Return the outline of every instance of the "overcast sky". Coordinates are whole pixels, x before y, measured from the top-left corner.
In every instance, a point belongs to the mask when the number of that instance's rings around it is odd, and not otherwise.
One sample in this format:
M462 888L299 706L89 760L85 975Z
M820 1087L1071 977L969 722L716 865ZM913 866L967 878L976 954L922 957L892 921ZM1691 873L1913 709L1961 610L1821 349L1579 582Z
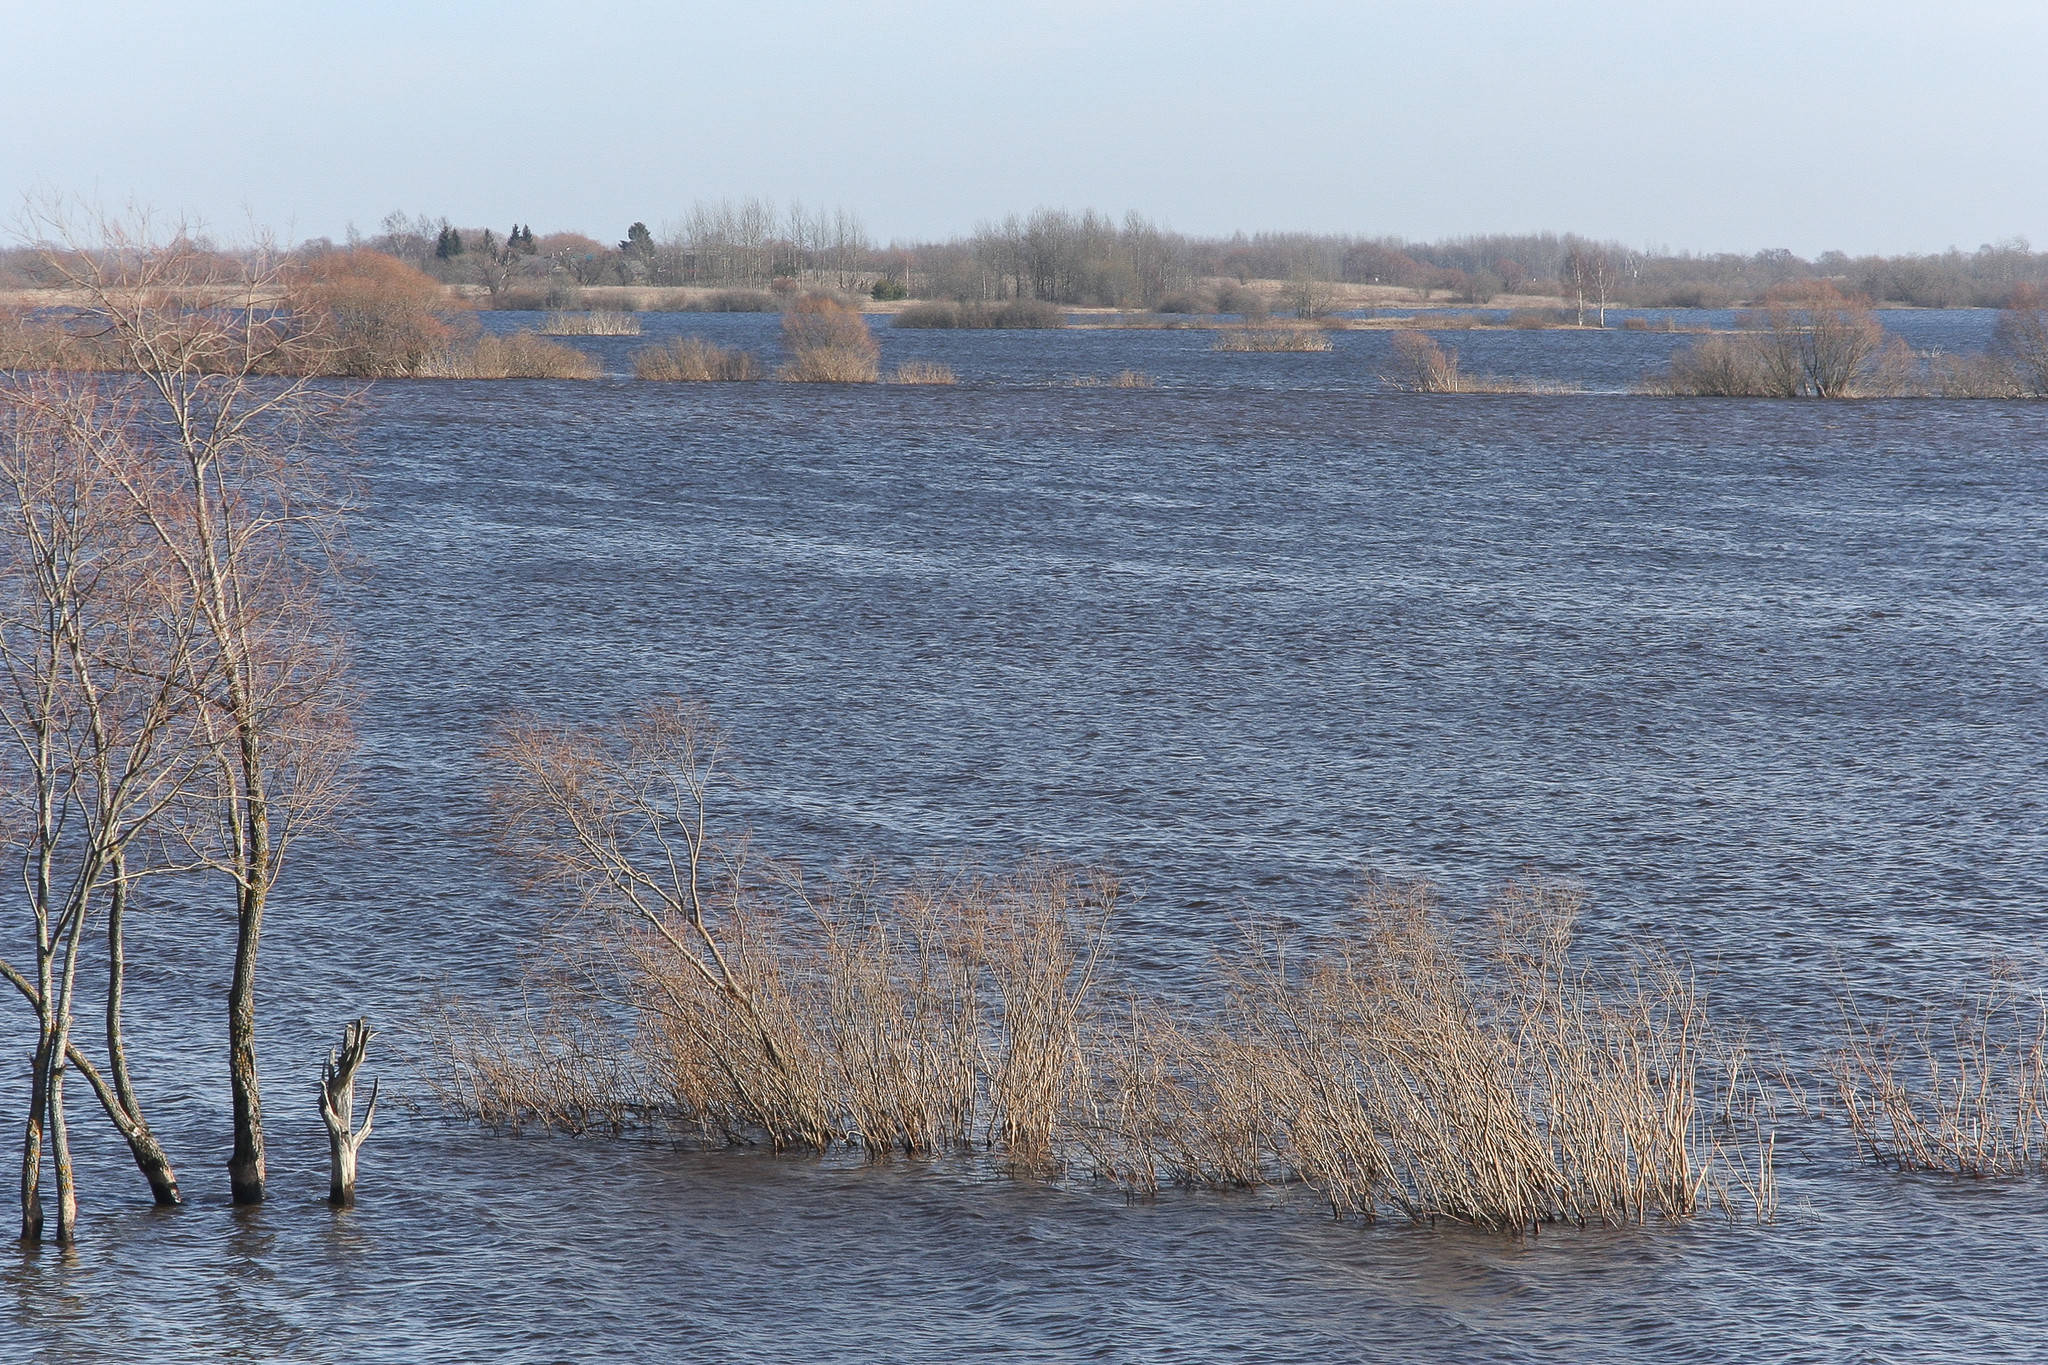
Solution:
M370 0L244 3L0 0L0 191L61 192L197 215L226 237L254 220L300 238L366 229L395 208L503 230L515 221L615 238L636 218L658 227L697 200L752 194L855 209L879 239L945 236L1038 205L1141 211L1189 232L1300 228L1413 237L1547 228L1670 248L1925 251L2025 236L2048 246L2048 2L1628 0L1251 3L1041 0L1037 3L677 3Z

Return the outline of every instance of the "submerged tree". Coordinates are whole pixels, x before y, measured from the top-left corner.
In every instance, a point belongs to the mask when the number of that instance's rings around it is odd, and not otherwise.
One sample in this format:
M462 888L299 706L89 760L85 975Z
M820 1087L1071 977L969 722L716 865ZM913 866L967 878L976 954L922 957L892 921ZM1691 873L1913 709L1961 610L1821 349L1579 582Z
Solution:
M163 592L191 613L195 643L176 668L191 699L186 733L197 757L191 801L173 832L193 864L221 875L234 894L236 938L226 1006L235 1139L229 1178L236 1203L264 1198L265 1156L256 1050L255 989L264 913L294 835L329 816L341 793L340 769L351 743L345 640L325 612L324 597L340 568L345 499L334 461L359 397L309 380L329 342L303 318L272 306L284 283L281 261L260 245L237 259L195 249L181 234L163 243L141 229L101 222L94 242L48 253L133 376L119 386L123 426L141 442L142 461L111 466L125 532L149 543ZM74 237L66 222L49 221L59 241Z
M75 1067L91 1085L162 1205L180 1202L177 1177L145 1118L130 1074L123 1031L125 915L143 879L178 868L162 829L202 784L207 755L196 739L196 696L210 664L194 601L176 590L158 545L133 514L133 499L159 497L164 484L125 407L88 385L43 380L19 382L0 394L7 421L0 470L6 529L0 540L0 720L11 743L6 759L10 841L22 867L23 899L35 954L30 972L0 960L0 971L36 1012L37 1036L21 1173L22 1236L31 1241L42 1233L41 1162L47 1138L55 1180L58 1241L71 1241L76 1212L63 1093L65 1071ZM72 1034L79 980L94 915L104 915L106 1072L87 1059Z

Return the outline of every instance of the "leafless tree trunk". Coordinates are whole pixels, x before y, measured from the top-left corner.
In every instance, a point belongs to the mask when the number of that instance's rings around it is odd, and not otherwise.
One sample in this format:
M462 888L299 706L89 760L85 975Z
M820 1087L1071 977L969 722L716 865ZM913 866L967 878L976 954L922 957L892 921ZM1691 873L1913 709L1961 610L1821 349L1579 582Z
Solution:
M374 1036L364 1019L359 1019L345 1028L342 1043L323 1064L319 1111L329 1132L331 1164L330 1204L346 1207L354 1202L359 1151L372 1132L379 1085L375 1080L360 1129L354 1127L354 1080Z
M1587 293L1591 267L1587 249L1574 245L1565 255L1563 272L1565 282L1574 297L1576 310L1576 325L1583 327L1587 303Z
M1614 250L1586 243L1572 245L1566 255L1564 265L1565 280L1576 300L1577 325L1583 326L1589 301L1596 310L1598 326L1605 328L1605 314L1620 277L1621 263Z

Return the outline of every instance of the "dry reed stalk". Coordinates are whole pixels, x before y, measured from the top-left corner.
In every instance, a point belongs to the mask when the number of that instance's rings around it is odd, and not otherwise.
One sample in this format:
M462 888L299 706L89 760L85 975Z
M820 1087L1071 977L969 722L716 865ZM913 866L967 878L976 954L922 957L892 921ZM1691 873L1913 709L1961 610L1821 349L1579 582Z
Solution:
M578 312L549 311L544 318L541 334L551 336L636 336L641 334L641 322L634 313L616 310L594 310Z
M985 1141L1025 1168L1052 1169L1063 1161L1067 1122L1089 1075L1086 1037L1096 983L1109 949L1108 930L1119 892L1114 881L1098 875L1083 878L1061 867L1032 866L1001 882L978 885L970 901L978 957L985 963L993 994L994 1041L986 1065Z
M677 337L664 346L651 347L635 352L633 357L635 377L642 380L678 382L738 382L759 380L763 375L762 366L755 356L741 349L718 347L696 337Z
M901 363L889 377L889 382L893 384L928 385L953 385L956 381L955 374L948 365L927 360Z
M1861 1155L1903 1170L1928 1170L1981 1177L2024 1173L2048 1166L2048 999L1997 980L1990 988L1938 1017L1931 1012L1907 1028L1865 1018L1852 999L1843 999L1844 1039L1829 1061L1834 1088Z
M1284 327L1261 327L1218 328L1212 350L1226 352L1295 353L1327 352L1333 350L1333 342L1326 329L1297 326Z
M494 379L531 378L587 380L601 378L604 370L596 360L578 349L546 340L532 332L521 331L504 338L483 334L428 355L414 372L416 377L446 379Z

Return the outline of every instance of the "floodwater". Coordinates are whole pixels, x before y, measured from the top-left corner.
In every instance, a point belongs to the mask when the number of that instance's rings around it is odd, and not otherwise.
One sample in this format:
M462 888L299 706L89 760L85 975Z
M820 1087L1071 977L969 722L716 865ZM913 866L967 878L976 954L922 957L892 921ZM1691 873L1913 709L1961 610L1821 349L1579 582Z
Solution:
M139 1082L193 1203L158 1213L83 1094L80 1245L0 1256L0 1342L7 1360L491 1361L1419 1360L2034 1360L2048 1354L2048 1182L1904 1177L1858 1164L1844 1136L1821 1128L1785 1163L1777 1223L1548 1232L1531 1240L1330 1220L1298 1193L1171 1193L1135 1204L1103 1189L1004 1180L972 1164L683 1151L658 1141L495 1136L437 1114L407 1055L407 1033L436 996L501 997L543 922L492 861L478 746L509 707L581 714L669 691L704 697L731 731L743 781L729 819L814 867L1053 856L1111 865L1134 884L1122 965L1158 989L1199 976L1209 948L1246 912L1325 923L1369 870L1431 875L1460 903L1529 868L1582 881L1595 945L1647 934L1701 963L1721 1011L1753 1020L1798 1057L1823 1045L1838 991L1930 1003L2010 959L2030 984L2048 979L2048 405L1399 395L1382 391L1386 335L1347 332L1328 355L1215 355L1202 332L888 333L884 361L945 360L958 388L429 382L380 384L362 438L364 580L346 598L363 684L361 788L340 835L302 848L268 922L262 1015L273 1202L249 1211L225 1205L224 915L203 899L161 899L134 934L131 1006ZM341 1023L362 1013L386 1033L370 1064L387 1092L354 1211L329 1212L314 1078ZM1468 367L1622 390L1684 337L1618 332L1454 336ZM1985 314L1886 315L1923 349L1981 345ZM649 338L684 329L773 351L773 318L650 318ZM1073 386L1128 367L1153 376L1149 390ZM620 372L638 339L578 339ZM22 1010L0 1023L10 1073L26 1045Z

